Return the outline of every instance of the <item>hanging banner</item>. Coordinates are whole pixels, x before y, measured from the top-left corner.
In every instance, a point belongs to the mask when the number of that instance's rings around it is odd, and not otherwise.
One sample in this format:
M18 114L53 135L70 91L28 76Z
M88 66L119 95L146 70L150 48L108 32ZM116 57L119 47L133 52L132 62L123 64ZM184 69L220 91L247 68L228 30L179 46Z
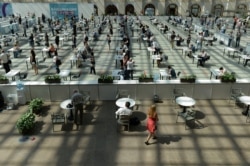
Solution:
M0 16L2 17L6 17L13 14L12 5L9 3L0 3L0 10L1 8L0 12Z
M74 17L78 18L78 5L75 3L50 3L50 12L52 19L58 19L60 20L65 18L69 19L73 16L76 16Z

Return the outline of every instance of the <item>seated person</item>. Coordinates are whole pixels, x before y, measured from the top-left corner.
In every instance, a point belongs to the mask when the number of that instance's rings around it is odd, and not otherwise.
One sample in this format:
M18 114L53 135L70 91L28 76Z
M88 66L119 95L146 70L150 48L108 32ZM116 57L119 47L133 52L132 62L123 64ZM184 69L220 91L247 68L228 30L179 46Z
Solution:
M130 102L126 102L125 105L125 107L120 108L114 113L116 114L116 118L118 119L120 115L127 115L131 116L132 115L132 111L133 110L129 109L130 105Z
M175 38L176 42L176 46L180 46L181 44L182 39L177 33L177 36Z
M221 76L222 76L226 73L226 69L225 69L222 67L220 67L219 70L219 76L218 74L217 78L221 78Z
M157 65L159 68L161 61L162 63L163 57L162 52L160 50L159 55L159 59L157 59Z
M160 51L160 47L158 43L159 42L157 42L154 40L153 39L152 46L155 50L154 54L157 55L158 55Z
M14 58L17 58L20 52L20 49L18 45L16 43L13 48L13 52Z
M168 26L166 25L164 25L164 29L163 31L165 34L167 30L168 32Z
M200 55L198 55L199 59L198 59L200 66L204 66L205 61L209 59L209 57L205 51L203 49Z
M52 55L50 55L56 51L56 49L52 43L51 42L49 49L48 54L51 59Z
M171 79L176 79L177 77L175 70L169 65L167 70L169 75L171 76Z

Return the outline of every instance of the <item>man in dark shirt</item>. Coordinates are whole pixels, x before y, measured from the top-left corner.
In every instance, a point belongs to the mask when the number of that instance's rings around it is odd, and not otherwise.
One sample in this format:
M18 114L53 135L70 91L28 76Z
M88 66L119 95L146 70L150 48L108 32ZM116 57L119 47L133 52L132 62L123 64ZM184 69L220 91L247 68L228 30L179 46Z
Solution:
M77 121L78 117L79 112L80 114L80 118L79 122L80 120L80 125L82 125L83 113L83 100L84 102L83 96L82 94L77 91L79 90L74 90L74 92L71 98L72 104L74 107L75 111L75 115L74 122L77 124L79 124Z

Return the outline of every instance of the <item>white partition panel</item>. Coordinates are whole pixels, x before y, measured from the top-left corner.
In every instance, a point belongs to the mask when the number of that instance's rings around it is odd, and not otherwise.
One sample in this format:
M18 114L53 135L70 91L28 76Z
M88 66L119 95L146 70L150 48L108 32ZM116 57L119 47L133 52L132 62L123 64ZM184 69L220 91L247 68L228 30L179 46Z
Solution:
M3 96L5 100L6 102L7 100L7 95L10 94L17 94L16 87L16 85L14 84L1 84L0 87L0 91L1 91Z
M50 92L49 85L43 84L39 85L39 84L35 85L31 85L29 86L30 94L30 99L38 98L42 98L45 101L51 101L50 94Z
M232 85L232 83L220 83L216 84L213 84L212 91L212 95L210 99L228 99L228 97L229 97Z
M59 86L55 84L51 84L50 86L49 84L50 96L51 101L62 101L66 99L68 99L69 89L69 85L65 84L66 85L62 84Z
M176 84L175 88L182 88L187 96L192 97L193 97L193 94L195 83L179 83L181 84Z
M246 95L250 95L250 84L248 83L235 83L237 84L233 84L232 87L233 88L241 88L243 93Z
M138 84L137 87L137 100L146 100L153 99L153 98L155 91L155 86L157 85L153 84L148 84L144 83L146 84Z
M117 90L127 90L129 95L130 95L130 98L136 99L136 93L137 85L135 84L117 84Z
M97 100L99 99L98 92L98 84L93 85L92 83L92 85L88 84L84 84L86 85L79 85L79 88L80 92L88 91L90 94L90 100Z
M193 92L193 98L196 99L202 99L200 100L207 99L211 99L212 93L212 86L213 88L212 84L195 84Z
M115 84L101 84L97 85L99 86L99 100L115 100L115 98L117 90L117 85Z
M173 90L175 86L175 84L156 84L156 93L159 97L161 99L171 99L173 95Z

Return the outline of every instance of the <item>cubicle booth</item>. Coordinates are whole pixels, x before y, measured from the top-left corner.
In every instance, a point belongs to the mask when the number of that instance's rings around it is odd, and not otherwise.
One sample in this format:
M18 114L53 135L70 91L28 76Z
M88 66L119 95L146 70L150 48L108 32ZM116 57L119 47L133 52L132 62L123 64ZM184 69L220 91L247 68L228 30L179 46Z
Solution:
M218 41L222 41L224 45L228 45L230 36L227 34L217 32L217 33L214 34L214 37L217 38ZM231 43L231 45L235 45L234 37L233 36Z
M212 100L214 99L219 100L229 99L231 88L241 88L246 95L250 95L250 80L242 79L235 82L237 83L221 83L220 80L196 80L196 83L182 83L178 80L158 80L154 82L148 83L139 83L138 80L123 80L112 83L97 83L97 81L80 82L76 81L67 82L63 82L59 84L50 84L38 82L24 82L24 92L26 100L29 101L34 98L41 98L45 101L62 101L66 99L70 98L74 90L77 89L81 92L88 91L90 94L92 100L115 100L118 89L125 89L129 91L130 97L139 100L151 100L156 93L160 98L160 99L167 100L172 98L173 90L175 88L183 88L187 96L192 97L197 100L205 100L203 99ZM16 85L14 81L13 83L7 84L0 86L0 90L5 98L10 94L17 94Z

